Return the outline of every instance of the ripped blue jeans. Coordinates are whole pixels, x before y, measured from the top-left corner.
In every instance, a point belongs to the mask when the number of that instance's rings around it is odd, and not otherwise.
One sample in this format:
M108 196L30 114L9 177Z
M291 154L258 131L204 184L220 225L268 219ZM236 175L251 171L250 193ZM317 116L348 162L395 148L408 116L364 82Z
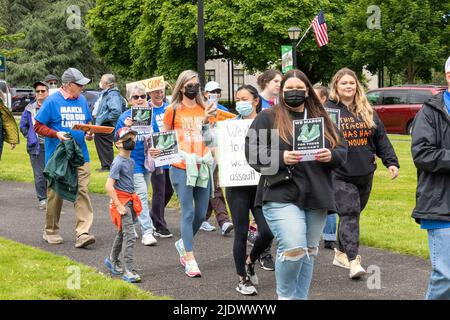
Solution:
M268 202L263 205L263 214L277 242L277 254L275 266L276 285L277 295L280 300L307 299L313 273L314 257L318 252L319 242L327 217L327 210L301 209L296 205L289 203Z

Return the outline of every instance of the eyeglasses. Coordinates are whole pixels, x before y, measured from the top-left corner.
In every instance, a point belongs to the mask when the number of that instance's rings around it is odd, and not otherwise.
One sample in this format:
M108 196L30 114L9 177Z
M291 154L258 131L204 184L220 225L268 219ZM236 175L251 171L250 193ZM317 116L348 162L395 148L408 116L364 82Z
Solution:
M57 85L57 82L53 81L51 82L47 82L49 86L50 85Z
M71 83L75 84L77 87L81 88L84 86L79 84L78 84L74 82Z
M138 100L139 98L141 99L145 99L148 97L145 95L135 95L131 96L131 100L132 99Z
M36 90L34 91L38 94L42 93L46 93L48 91L46 90Z
M217 89L210 91L210 93L217 94L221 94L222 89L221 91L221 89Z
M187 88L194 88L199 89L200 85L199 83L190 83L192 84L188 84L184 87Z

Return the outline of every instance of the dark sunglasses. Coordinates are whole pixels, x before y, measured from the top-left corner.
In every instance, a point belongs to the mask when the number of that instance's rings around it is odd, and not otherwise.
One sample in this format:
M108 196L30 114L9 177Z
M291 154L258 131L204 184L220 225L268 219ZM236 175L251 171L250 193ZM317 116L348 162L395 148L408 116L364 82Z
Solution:
M35 90L35 92L39 94L40 93L45 93L48 91L46 90Z
M221 89L217 89L210 91L210 93L217 94L221 94L222 89L221 91Z
M81 88L84 86L79 84L78 84L74 82L71 83L75 84L77 87Z
M192 83L187 85L186 84L185 88L194 88L199 89L200 85L199 83L193 84Z
M50 85L55 85L58 83L56 82L46 82Z
M135 95L131 96L131 100L132 99L138 100L139 98L144 99L148 98L147 97L146 95Z

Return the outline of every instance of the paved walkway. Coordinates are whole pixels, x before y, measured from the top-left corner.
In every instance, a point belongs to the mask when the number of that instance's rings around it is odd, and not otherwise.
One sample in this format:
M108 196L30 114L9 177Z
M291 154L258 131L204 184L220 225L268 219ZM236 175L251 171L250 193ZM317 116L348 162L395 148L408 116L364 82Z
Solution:
M210 299L218 300L251 299L276 299L274 273L255 268L261 284L257 287L259 294L253 297L245 297L235 291L237 280L232 254L233 233L228 237L224 237L217 231L208 233L200 231L196 238L195 252L203 278L189 279L182 270L174 244L180 235L178 210L168 209L166 215L169 227L175 237L167 239L160 239L155 247L145 247L139 241L135 247L136 265L143 280L139 285L142 289L150 291L157 295L167 295L177 299L205 300ZM103 264L104 257L108 255L114 238L115 230L110 221L108 210L108 197L91 193L95 216L92 231L98 241L88 249L75 249L74 228L75 222L73 205L69 202L65 202L60 222L61 234L65 240L64 244L55 246L49 245L42 240L44 213L38 209L33 184L0 181L0 236L43 249L59 255L64 255L72 259L93 267L104 273L108 271ZM363 247L359 250L363 258L362 262L365 267L373 265L380 271L380 288L376 290L377 281L371 277L356 281L348 279L348 271L331 265L334 253L330 250L321 249L316 262L312 286L310 292L310 299L344 299L348 300L367 299L424 299L430 268L429 262L420 258L391 253L387 251Z

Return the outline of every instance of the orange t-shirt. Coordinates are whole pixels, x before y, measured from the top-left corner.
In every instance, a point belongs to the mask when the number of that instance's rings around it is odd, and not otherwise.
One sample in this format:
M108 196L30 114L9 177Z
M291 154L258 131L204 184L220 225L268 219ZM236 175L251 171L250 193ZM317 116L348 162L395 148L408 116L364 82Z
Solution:
M177 107L174 121L174 125L172 125L173 117L173 107L172 105L167 108L164 115L164 124L167 126L176 130L178 138L179 148L187 153L194 153L202 158L210 150L205 146L202 135L202 124L205 114L204 110L199 104L191 108L180 104ZM186 169L186 165L184 161L172 164L174 166L181 169Z

